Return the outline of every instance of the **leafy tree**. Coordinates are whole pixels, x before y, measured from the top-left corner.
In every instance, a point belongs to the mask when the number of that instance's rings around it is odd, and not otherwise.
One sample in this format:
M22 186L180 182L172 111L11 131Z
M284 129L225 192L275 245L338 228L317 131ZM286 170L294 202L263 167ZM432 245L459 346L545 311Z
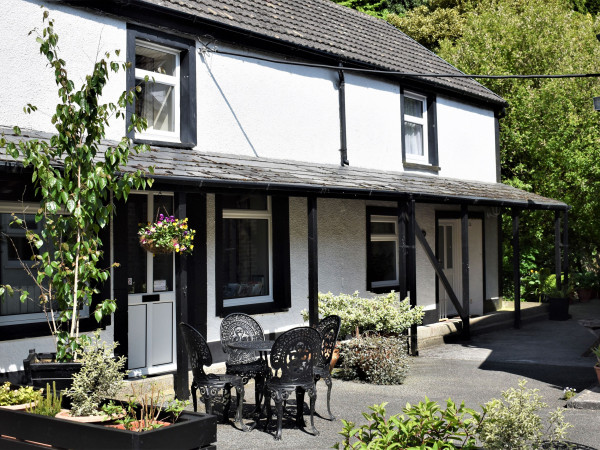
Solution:
M332 0L335 2L344 6L381 18L386 18L387 15L391 13L398 14L403 14L407 11L423 4L427 0Z
M570 255L577 265L598 269L597 251L600 244L600 229L597 225L600 203L600 117L592 109L591 97L600 94L600 81L596 78L565 79L524 79L481 80L483 84L505 98L509 104L506 117L500 121L501 160L503 181L517 187L562 200L574 207L570 215ZM600 54L600 45L596 39L599 24L591 16L574 12L565 0L481 0L476 8L467 14L462 36L454 42L443 41L438 54L465 72L483 74L559 74L596 72ZM524 260L534 261L537 267L553 267L552 220L548 213L528 213L523 216L521 231Z
M45 311L57 346L57 358L62 361L75 359L83 338L79 333L79 320L82 306L91 304L92 295L99 293L96 286L108 279L109 271L98 266L103 254L100 230L108 225L113 211L111 194L117 200L126 200L131 189L142 189L151 184L139 170L133 173L123 173L131 151L136 153L148 149L142 145L130 148L129 139L123 138L116 146L101 148L99 143L105 136L105 128L110 117L124 118L124 107L135 99L135 91L123 92L116 105L112 103L100 104L99 99L111 73L128 67L127 63L120 64L110 60L109 54L95 63L92 71L78 91L68 75L65 61L59 58L58 38L47 10L43 12L43 21L48 23L37 38L42 53L55 75L59 100L52 120L57 132L49 141L21 139L17 142L8 142L3 135L0 139L0 147L16 160L32 170L32 180L41 199L35 222L45 220L40 236L27 229L27 238L34 251L36 271L27 270L42 293L40 300ZM116 305L114 299L107 299L99 303L93 314L99 323L103 316L114 312ZM134 115L130 127L140 131L146 127L145 120ZM0 287L0 294L13 293L13 288L5 285ZM26 113L33 113L37 108L29 103L24 109ZM29 297L29 292L21 292L21 302ZM17 224L24 225L24 221L16 217ZM55 301L58 307L58 318L54 307ZM15 134L20 135L20 130L15 126Z

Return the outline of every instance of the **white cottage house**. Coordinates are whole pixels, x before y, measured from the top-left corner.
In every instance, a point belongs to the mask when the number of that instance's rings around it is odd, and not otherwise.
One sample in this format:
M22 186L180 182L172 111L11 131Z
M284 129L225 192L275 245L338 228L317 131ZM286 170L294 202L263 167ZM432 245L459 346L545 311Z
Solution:
M183 320L200 329L219 357L219 320L233 311L252 313L270 335L302 324L301 310L308 309L314 322L318 292L368 293L395 290L425 308L428 324L458 313L468 329L469 316L484 314L484 301L500 297L499 219L509 208L517 230L520 209L556 210L557 233L569 207L563 203L500 184L498 124L507 103L471 78L430 76L436 74L460 76L460 72L386 22L324 0L63 0L2 0L3 20L0 30L0 78L3 82L0 107L0 125L7 139L13 138L12 126L19 126L26 137L47 138L55 130L49 121L56 103L54 78L29 31L41 25L42 3L50 12L71 77L77 81L90 71L97 55L116 49L135 67L112 78L104 94L110 102L150 74L156 82L146 83L134 109L148 119L149 129L142 134L128 134L133 141L149 143L153 151L134 157L132 167L156 167L153 189L131 195L127 204L120 204L109 236L111 259L120 263L105 291L118 301L117 313L102 326L105 339L119 341L133 375L178 373L179 389L186 389L187 361L178 341L176 323ZM7 297L0 307L0 372L18 372L30 347L49 352L53 346L40 308ZM159 210L188 218L197 235L194 255L153 257L137 245L138 223L153 220ZM4 154L0 168L0 229L18 240L18 232L9 227L10 215L36 200L22 195L32 191L30 176ZM4 238L0 244L0 282L20 285L27 283ZM116 141L127 132L125 121L113 120L107 138ZM24 115L22 107L31 102L39 108L36 114ZM91 317L83 324L87 331L98 326Z

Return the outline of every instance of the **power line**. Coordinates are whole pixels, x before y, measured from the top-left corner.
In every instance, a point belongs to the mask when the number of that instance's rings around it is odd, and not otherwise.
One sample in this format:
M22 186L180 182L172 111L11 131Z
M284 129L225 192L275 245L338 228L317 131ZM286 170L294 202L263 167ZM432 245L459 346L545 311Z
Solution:
M297 62L275 59L232 52L223 51L205 46L201 52L214 53L251 59L278 64L307 67L329 69L339 71L365 73L395 75L405 77L449 78L495 79L551 79L574 78L596 78L600 77L600 73L561 74L507 75L458 74L454 73L443 74L435 73L413 73L380 69L371 69L321 64L301 62Z

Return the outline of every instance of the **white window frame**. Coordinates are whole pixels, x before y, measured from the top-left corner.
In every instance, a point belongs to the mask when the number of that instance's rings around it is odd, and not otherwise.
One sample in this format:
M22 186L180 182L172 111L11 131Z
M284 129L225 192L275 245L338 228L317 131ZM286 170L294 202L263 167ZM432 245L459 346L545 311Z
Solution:
M149 128L140 133L136 133L135 137L139 139L150 140L157 140L169 142L181 142L180 133L180 117L181 113L180 94L180 87L181 83L180 74L180 51L164 46L143 40L136 39L135 43L136 51L138 46L160 51L174 55L176 59L175 75L170 75L149 71L135 67L135 82L136 86L148 76L148 83L157 82L166 85L173 86L174 106L174 131L170 132Z
M30 313L7 315L0 315L0 326L27 324L33 323L46 322L47 318L45 312L41 312L37 313ZM15 214L19 215L24 214L37 214L40 207L40 203L24 202L12 202L0 201L0 214ZM89 305L84 305L80 312L80 317L83 318L89 317ZM6 268L11 269L16 269L12 263ZM59 312L54 313L55 318L59 318ZM65 211L58 211L61 213L65 214ZM4 270L4 267L0 267L0 270Z
M373 234L371 231L370 240L372 242L394 242L395 248L396 263L395 266L396 276L394 280L381 280L379 281L371 280L371 287L375 288L391 286L395 286L399 284L399 247L398 224L398 218L394 216L376 215L372 215L370 219L370 223L392 223L394 226L394 234Z
M408 153L405 147L405 157L406 161L429 165L428 132L427 101L427 97L411 92L404 92L404 99L408 98L422 102L423 110L423 117L418 117L407 114L405 109L403 116L402 131L405 140L406 138L406 128L405 123L407 122L421 125L423 130L423 155L417 155Z
M223 308L247 305L270 303L274 302L273 295L273 250L272 227L272 216L271 197L267 195L267 209L263 210L239 209L222 209L222 219L260 219L268 221L268 248L269 280L269 295L238 298L223 299ZM222 248L218 250L223 251Z

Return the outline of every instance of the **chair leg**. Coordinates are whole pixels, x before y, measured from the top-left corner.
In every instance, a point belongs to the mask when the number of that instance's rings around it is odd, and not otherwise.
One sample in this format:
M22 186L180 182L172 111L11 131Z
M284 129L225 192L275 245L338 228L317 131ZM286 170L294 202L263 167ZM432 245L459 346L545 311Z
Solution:
M303 417L304 397L305 393L304 389L300 388L296 388L296 401L297 405L296 416L296 426L299 428L304 428L305 425Z
M327 409L329 416L329 420L335 420L335 416L331 413L330 405L330 401L332 386L332 380L331 376L329 376L325 378L325 382L327 386Z
M283 406L283 400L279 394L276 394L275 399L276 408L277 412L277 429L275 437L274 436L275 440L281 440L282 436L282 432Z
M319 431L316 428L314 424L314 414L317 395L316 385L315 387L314 387L308 391L308 393L310 400L310 421L312 430L312 434L315 436L319 435Z
M271 420L272 415L271 406L271 394L269 390L265 388L264 393L264 399L266 411L266 421L264 429L264 431L267 431L269 425Z
M238 423L240 427L243 431L251 431L253 427L245 426L242 419L243 407L243 401L245 392L244 385L242 384L238 386L235 386L236 391L237 405L237 410L235 419Z
M193 380L191 387L191 391L193 403L193 406L194 412L197 412L197 393L198 387L196 382L194 381Z
M231 405L231 386L228 386L223 389L224 406L223 409L223 423L228 423L228 418L229 412Z
M260 413L261 405L264 395L264 390L265 378L259 375L255 377L255 406L254 413Z

